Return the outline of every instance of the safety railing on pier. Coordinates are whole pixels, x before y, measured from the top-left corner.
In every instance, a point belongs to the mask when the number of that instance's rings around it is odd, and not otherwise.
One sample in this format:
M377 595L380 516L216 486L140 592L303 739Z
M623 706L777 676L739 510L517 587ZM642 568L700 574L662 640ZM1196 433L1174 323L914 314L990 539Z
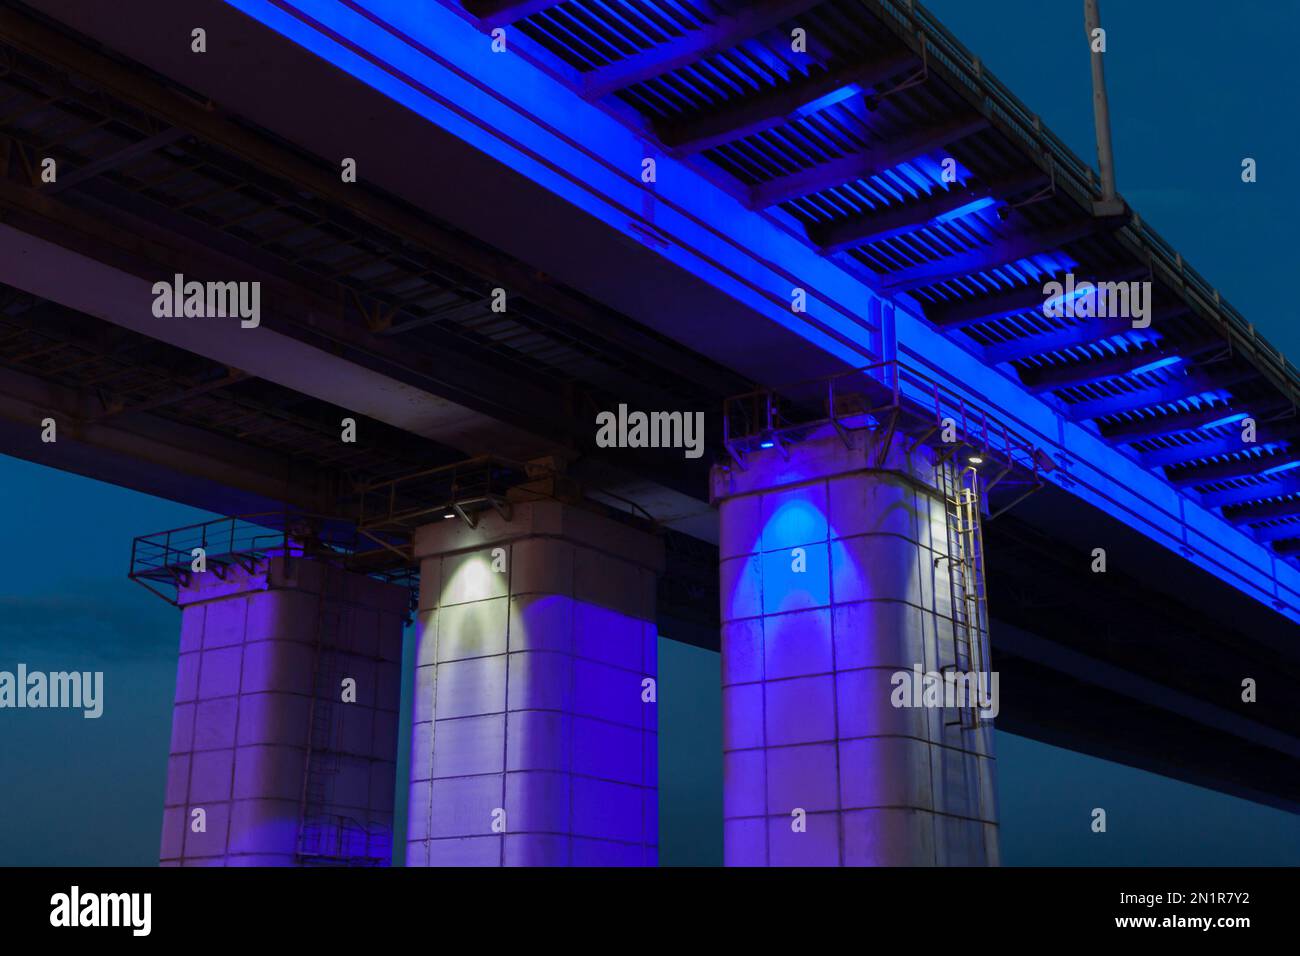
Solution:
M129 577L172 604L177 604L177 591L191 584L199 567L223 580L233 567L252 574L271 556L308 557L411 587L414 571L397 554L381 543L358 534L355 523L336 517L285 511L225 517L136 537L133 541Z
M978 461L984 468L986 494L1008 481L1021 491L989 516L994 517L1043 485L1041 471L1055 469L1055 462L1046 452L1020 436L982 406L929 375L896 359L818 379L755 391L729 398L724 402L723 440L732 459L743 469L747 456L764 449L785 449L830 426L848 442L848 434L865 430L878 433L881 440L875 444L876 465L881 467L896 435L908 436L915 445L934 444L945 458L964 450L968 461Z

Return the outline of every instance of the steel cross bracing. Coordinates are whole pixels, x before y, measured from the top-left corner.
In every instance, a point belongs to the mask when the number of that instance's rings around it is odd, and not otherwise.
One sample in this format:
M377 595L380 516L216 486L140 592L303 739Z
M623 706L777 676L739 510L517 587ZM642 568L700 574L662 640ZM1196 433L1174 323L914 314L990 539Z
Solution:
M148 337L72 311L11 288L0 285L0 394L11 401L15 383L25 383L36 412L19 411L36 424L45 416L55 417L62 440L75 440L113 428L122 433L162 423L181 425L194 437L194 448L218 457L230 447L212 442L217 438L268 454L260 460L265 473L298 497L285 500L292 506L312 510L335 509L361 483L383 480L461 456L380 422L359 418L367 440L360 444L340 443L339 421L351 412Z
M509 27L511 48L619 118L668 155L684 159L764 215L803 231L809 243L885 291L908 296L936 328L1016 376L1072 419L1087 423L1109 443L1175 483L1282 556L1300 553L1300 445L1293 423L1300 385L1295 367L1270 345L1139 216L1095 217L1099 179L921 5L907 0L856 0L664 3L647 0L536 2L444 0L484 30ZM1137 329L1128 319L1052 318L1043 314L1044 285L1071 273L1081 281L1151 282L1150 326ZM1262 431L1255 445L1242 443L1241 421L1250 416ZM944 160L955 160L956 178L946 182L941 174ZM806 48L791 49L796 28L804 32Z

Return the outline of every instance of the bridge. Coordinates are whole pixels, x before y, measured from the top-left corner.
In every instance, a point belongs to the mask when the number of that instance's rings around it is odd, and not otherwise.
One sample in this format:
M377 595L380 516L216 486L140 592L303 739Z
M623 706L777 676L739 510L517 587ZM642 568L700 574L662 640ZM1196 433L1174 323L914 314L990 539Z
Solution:
M977 707L889 708L890 677L900 671L997 673L999 728L1293 811L1300 796L1296 624L1300 617L1300 485L1296 369L931 15L908 0L773 0L769 2L278 0L141 1L138 17L68 0L0 5L0 450L231 516L162 538L143 528L131 574L182 607L182 648L163 862L370 863L382 858L398 706L392 675L411 586L420 630L408 863L654 863L654 633L723 651L725 842L729 864L997 862L992 725ZM704 416L706 455L598 442L596 416L620 408ZM258 319L156 314L156 283L257 283ZM1091 315L1082 281L1149 296L1135 314ZM198 839L183 825L197 803L222 806L220 834ZM331 687L360 673L358 708L339 707Z

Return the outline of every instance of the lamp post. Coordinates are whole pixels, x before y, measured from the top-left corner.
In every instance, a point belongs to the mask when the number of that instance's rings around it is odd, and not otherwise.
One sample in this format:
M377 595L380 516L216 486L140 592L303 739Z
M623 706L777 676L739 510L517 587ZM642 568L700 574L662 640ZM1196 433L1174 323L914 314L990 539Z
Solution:
M1113 215L1123 212L1123 203L1117 195L1109 109L1105 80L1104 61L1104 43L1098 44L1097 39L1105 34L1101 33L1099 0L1084 0L1084 9L1086 32L1090 50L1094 113L1097 149L1102 191L1102 199L1094 204L1094 215Z

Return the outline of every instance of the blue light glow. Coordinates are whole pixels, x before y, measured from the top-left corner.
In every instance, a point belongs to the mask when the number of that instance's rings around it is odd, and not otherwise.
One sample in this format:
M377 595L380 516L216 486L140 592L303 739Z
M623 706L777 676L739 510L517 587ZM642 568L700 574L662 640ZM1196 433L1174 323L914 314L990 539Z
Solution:
M1146 364L1132 370L1130 374L1135 375L1143 374L1163 368L1179 364L1186 360L1180 356L1169 356Z
M861 94L863 90L859 84L851 83L830 92L801 106L797 111L799 115L806 116L819 112L845 100Z
M1058 295L1045 300L1044 305L1044 312L1067 301L1076 300L1094 291L1092 288L1085 286L1083 287L1077 287L1069 293L1064 292Z
M1210 429L1242 421L1248 417L1248 413L1243 412L1236 413L1206 424L1201 427L1204 429Z
M943 162L927 155L918 157L894 167L894 172L901 177L926 187L927 193L933 190L929 187L939 187L945 185ZM954 160L955 166L954 173L958 184L968 183L972 177L971 171L959 162Z
M1287 462L1262 471L1260 474L1266 476L1280 473L1300 467L1300 459Z
M943 224L972 214L997 205L997 200L990 197L986 197L967 204L936 217L931 221L932 225Z
M1008 288L1020 285L1027 280L1038 281L1072 270L1079 265L1078 260L1063 254L1054 253L1039 255L1019 260L1009 265L1000 267L984 274L993 274Z
M1108 346L1111 353L1126 351L1159 341L1160 336L1148 330L1126 330L1125 332L1099 340L1098 345L1103 347L1104 352Z

